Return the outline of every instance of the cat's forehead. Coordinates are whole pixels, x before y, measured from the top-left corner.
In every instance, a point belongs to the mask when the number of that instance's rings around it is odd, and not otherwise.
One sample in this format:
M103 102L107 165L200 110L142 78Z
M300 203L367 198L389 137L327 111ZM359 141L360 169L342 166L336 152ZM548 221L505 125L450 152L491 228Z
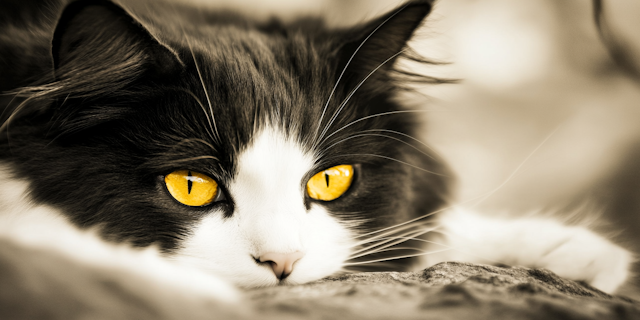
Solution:
M284 78L287 76L312 74L318 76L320 71L331 71L332 68L328 68L336 57L333 42L326 39L320 42L317 35L303 33L299 30L289 30L285 32L267 32L256 27L244 27L224 25L212 27L206 32L201 32L185 35L188 39L182 39L178 42L174 42L173 46L181 48L185 56L184 58L188 64L193 53L210 62L214 66L227 72L245 72L251 69L258 71L264 76Z
M344 39L334 29L315 32L289 25L271 29L256 26L231 23L208 25L198 29L179 31L168 45L174 49L184 66L181 76L173 78L171 84L187 94L181 94L178 99L166 93L166 98L177 102L172 104L158 101L165 106L159 109L158 116L165 119L166 112L181 115L166 121L168 128L184 139L202 139L214 147L199 143L200 152L180 148L199 160L204 153L216 158L213 171L225 171L229 181L238 166L240 154L261 138L260 133L273 129L306 153L314 155L314 170L346 162L365 162L355 158L360 154L382 152L392 140L372 141L375 136L366 130L391 130L405 132L407 127L400 116L388 117L382 115L395 114L396 105L388 101L388 88L379 86L380 81L359 72L364 63L354 60L350 71L346 73L352 48L344 49ZM357 58L368 59L371 54L362 50ZM176 118L190 119L178 126ZM172 132L171 141L163 145L171 145L175 140Z
M210 121L222 139L211 143L232 144L231 149L241 150L252 144L260 133L277 131L291 141L296 141L309 149L311 139L318 133L322 113L333 112L339 97L334 95L333 102L329 100L335 80L335 67L331 65L329 53L321 48L316 48L302 35L295 34L288 37L266 33L253 29L246 29L225 26L210 34L199 34L199 39L186 41L180 44L183 58L187 67L187 76L178 80L178 85L183 86L200 100L190 99L184 100L197 109L206 109L207 116L200 116L199 121L207 127ZM326 103L332 103L324 110ZM192 109L182 109L188 113Z
M209 49L200 53L207 74L211 76L209 85L224 92L229 99L244 100L250 99L255 103L277 104L285 108L290 104L299 104L318 101L327 97L335 77L330 54L321 48L317 48L302 35L289 37L267 34L254 30L240 30L233 28L225 28L215 35L208 42ZM313 110L308 108L302 112Z
M243 201L238 201L238 205L243 208L255 203L260 204L250 209L259 211L261 206L274 202L282 208L281 198L288 195L293 200L303 198L303 181L314 165L314 155L280 129L271 126L267 126L254 135L252 141L238 155L235 176L229 187L234 195Z

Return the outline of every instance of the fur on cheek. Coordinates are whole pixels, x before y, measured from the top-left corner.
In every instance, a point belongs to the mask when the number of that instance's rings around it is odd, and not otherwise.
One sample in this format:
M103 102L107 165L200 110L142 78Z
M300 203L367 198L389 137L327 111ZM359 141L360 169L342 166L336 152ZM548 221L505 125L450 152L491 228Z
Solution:
M157 248L135 249L125 244L114 244L106 242L98 236L98 228L80 230L74 226L57 210L48 206L33 204L28 195L28 182L13 179L4 166L0 171L0 239L10 242L25 254L40 251L66 261L75 268L81 267L85 272L97 276L87 279L87 284L101 278L110 279L133 291L140 291L132 286L144 284L167 288L202 298L211 298L217 301L232 303L241 298L236 289L217 276L168 261L161 256ZM55 278L41 283L55 283L49 281L69 281L75 277L66 270L55 273L47 272L48 265L29 265L31 269L36 268L35 275L39 277L48 276ZM76 277L75 281L83 282L83 277ZM0 256L1 259L9 258Z

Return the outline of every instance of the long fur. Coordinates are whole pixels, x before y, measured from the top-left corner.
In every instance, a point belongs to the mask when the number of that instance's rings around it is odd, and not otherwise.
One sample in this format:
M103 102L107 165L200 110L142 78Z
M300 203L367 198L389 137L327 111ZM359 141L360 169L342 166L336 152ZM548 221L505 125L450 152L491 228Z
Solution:
M11 18L0 24L0 73L7 75L0 83L1 97L0 159L9 183L24 181L28 207L8 210L9 215L30 216L34 207L54 211L59 232L77 240L61 242L62 257L44 255L56 265L75 267L86 251L69 243L85 242L108 255L119 253L117 243L159 251L158 266L175 271L172 260L193 265L242 286L293 284L314 280L341 271L408 270L431 251L454 252L460 247L486 249L489 262L522 264L553 268L568 277L591 282L611 292L625 279L632 255L603 238L586 230L577 231L555 222L513 224L450 208L451 175L443 161L413 136L420 127L415 110L405 109L395 98L408 82L441 83L445 81L403 70L396 62L401 57L428 64L405 46L431 9L431 1L412 1L376 19L346 29L327 28L319 18L288 22L257 22L233 13L212 11L164 1L113 2L105 0L81 0L68 3L63 0L46 3L44 11L10 1L5 16L20 14L22 19ZM224 197L204 207L189 207L173 199L164 184L164 176L176 170L192 170L215 178ZM348 191L334 201L316 201L305 193L305 184L314 174L340 164L353 164L357 172ZM277 279L257 257L268 250L292 252L308 250L288 279ZM7 248L1 255L4 265L15 272L17 251L37 259L42 252L11 240L36 231L14 227L5 228ZM507 244L526 233L528 247L545 252L532 260L520 259L516 250ZM548 253L587 260L577 271L561 259L546 259ZM553 235L563 241L536 241L536 226L555 230ZM515 229L493 242L494 230L507 226ZM85 279L90 287L100 262L97 258ZM597 263L601 252L613 252L610 263ZM145 258L133 249L124 249L132 261ZM8 194L5 203L22 203L23 196ZM586 244L600 249L594 254L574 249ZM447 254L444 259L475 259L465 254ZM26 275L12 285L19 287L32 275ZM235 292L220 281L220 292ZM140 269L119 266L128 275ZM566 251L556 251L564 242L572 244ZM618 277L602 278L606 272L617 272ZM33 276L46 271L35 266Z

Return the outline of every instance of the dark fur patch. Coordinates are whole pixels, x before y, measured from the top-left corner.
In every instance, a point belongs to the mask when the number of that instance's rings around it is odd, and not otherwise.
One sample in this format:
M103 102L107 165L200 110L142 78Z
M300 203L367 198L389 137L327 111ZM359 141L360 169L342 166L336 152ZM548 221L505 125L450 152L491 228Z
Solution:
M123 9L106 1L82 0L65 7L55 29L53 24L21 26L34 29L33 34L50 34L53 38L33 37L33 52L42 52L53 42L52 58L35 55L29 63L35 71L13 72L22 61L15 54L0 63L0 72L11 71L12 83L21 83L39 75L38 81L30 87L12 87L3 82L3 90L13 90L17 97L11 104L3 99L4 119L13 114L1 132L0 158L14 167L16 175L30 179L34 200L61 208L79 227L100 226L106 238L142 246L158 243L167 253L176 248L205 211L179 205L168 197L158 177L177 169L199 171L213 176L224 186L234 177L237 154L248 145L262 125L277 126L307 149L322 155L308 177L325 168L344 163L359 164L358 176L348 194L334 201L321 203L340 220L367 219L362 231L369 231L399 223L438 209L448 191L446 167L410 138L419 126L414 113L404 113L393 97L402 87L402 76L418 77L395 69L395 60L431 8L430 1L414 1L374 21L347 29L327 29L320 20L303 20L286 24L274 20L266 24L247 20L237 15L201 10L163 2L135 3ZM233 215L233 194L216 205ZM0 52L11 51L15 42L0 41ZM385 264L381 269L399 269L402 262ZM439 82L431 77L420 77L420 81ZM19 25L8 23L2 27L19 29Z

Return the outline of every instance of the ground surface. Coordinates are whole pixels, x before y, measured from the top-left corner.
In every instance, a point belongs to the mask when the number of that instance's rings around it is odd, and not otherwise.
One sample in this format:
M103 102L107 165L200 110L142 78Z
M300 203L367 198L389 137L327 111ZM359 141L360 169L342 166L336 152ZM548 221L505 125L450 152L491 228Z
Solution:
M517 267L500 267L454 262L444 262L419 272L389 272L349 274L302 285L261 288L243 291L236 303L219 301L208 294L202 295L194 287L180 288L153 277L145 277L128 269L89 266L54 252L23 247L0 238L0 319L95 320L164 320L257 319L270 320L311 319L443 319L449 320L540 319L550 320L559 319L640 319L640 302L619 296L612 296L583 284L563 279L546 270Z
M267 318L292 319L300 318L311 319L525 319L640 319L640 303L627 298L611 296L591 287L576 282L565 280L546 270L511 267L499 267L450 262L439 264L421 272L407 273L386 272L353 274L337 278L332 278L301 286L265 288L249 291L249 296L255 304L255 312Z

